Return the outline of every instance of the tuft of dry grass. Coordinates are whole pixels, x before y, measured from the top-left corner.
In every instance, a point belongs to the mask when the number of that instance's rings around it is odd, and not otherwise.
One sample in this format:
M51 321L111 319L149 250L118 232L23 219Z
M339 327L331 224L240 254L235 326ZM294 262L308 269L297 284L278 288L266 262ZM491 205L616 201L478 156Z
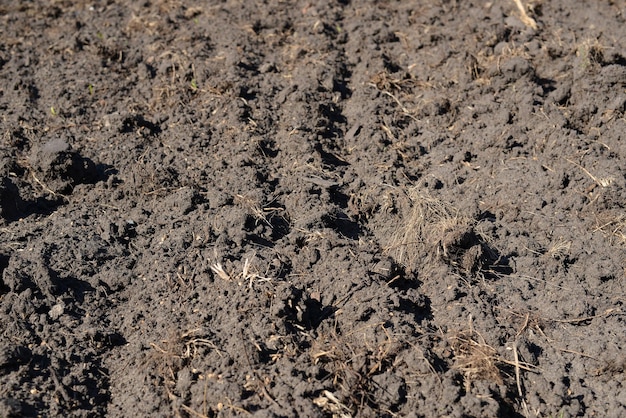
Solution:
M207 347L215 350L220 351L216 345L208 339L203 337L199 337L198 334L202 331L199 327L180 334L176 333L166 340L161 341L160 344L155 343L151 343L152 348L162 356L183 359L187 359L195 357L201 347Z
M399 78L389 74L386 70L379 72L370 78L369 84L384 92L400 91L409 91L414 87L429 87L427 83L419 81L411 77Z
M499 355L497 350L493 346L489 345L481 334L473 328L472 318L470 317L468 329L453 334L449 339L454 355L454 362L453 367L461 372L463 376L466 394L470 392L473 382L479 380L493 382L499 385L504 385L502 367L507 366L514 369L515 376L515 383L520 402L528 417L522 382L521 371L536 372L537 368L531 364L521 361L517 348L517 338L529 324L529 316L527 315L523 326L516 336L515 341L506 347L506 351L511 351L513 355L513 360L508 360Z
M609 239L611 244L618 243L623 245L626 244L626 216L618 211L610 210L596 215L594 232L600 231Z
M495 348L486 343L481 334L471 329L460 332L449 339L455 356L455 362L453 367L461 372L464 377L466 392L469 392L472 382L476 380L486 380L494 382L501 385L503 381L498 365L501 361Z
M398 106L404 116L417 121L416 116L419 110L419 106L415 107L416 101L422 96L414 94L413 89L420 88L424 89L434 87L430 84L416 79L407 73L405 77L400 78L391 74L386 70L377 73L370 78L368 85L375 88L383 94L391 98Z
M470 218L462 215L456 208L414 188L409 194L410 204L410 211L392 237L390 245L386 248L387 252L399 263L412 270L419 266L422 262L433 256L454 262L463 260L454 260L459 247L467 247L468 236L473 234L473 227L474 221Z
M263 276L252 266L249 258L245 258L244 264L240 273L236 274L231 274L226 271L221 263L217 262L212 264L210 268L216 276L226 281L232 281L236 282L240 285L247 283L249 288L252 289L255 283L271 282L272 278Z
M150 343L152 350L148 358L148 362L149 368L158 380L159 384L168 395L169 400L176 398L174 392L178 374L190 360L197 356L202 354L200 350L214 350L221 356L220 349L208 338L202 335L202 329L197 328L186 332L172 331L169 337L156 343L157 342Z
M563 258L568 255L573 241L564 240L561 236L556 241L552 242L547 251L547 255L557 260Z
M378 387L372 378L376 375L394 367L393 361L397 354L401 343L384 330L384 324L378 323L361 328L351 333L339 336L333 332L329 334L321 334L312 344L312 361L328 373L328 378L334 391L324 390L312 401L321 409L335 417L344 417L365 415L379 416L389 407L389 399L378 391ZM378 341L371 341L364 335L377 330L385 331L386 339Z
M272 201L268 205L262 206L258 199L245 195L237 194L233 197L235 202L243 207L253 216L256 221L263 223L272 228L273 226L271 222L273 217L280 217L286 222L288 222L285 211L282 207L276 206L272 206Z
M586 39L579 44L576 53L577 56L580 61L580 65L585 69L590 66L594 64L601 63L604 61L604 57L605 47L600 43L598 39Z

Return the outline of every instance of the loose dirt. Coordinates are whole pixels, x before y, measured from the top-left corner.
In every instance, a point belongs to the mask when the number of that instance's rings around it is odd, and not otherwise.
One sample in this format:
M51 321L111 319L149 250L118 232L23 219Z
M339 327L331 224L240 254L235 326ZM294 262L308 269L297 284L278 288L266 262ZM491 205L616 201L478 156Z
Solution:
M625 414L626 136L626 7L623 1L523 1L524 15L514 1L220 1L35 1L3 1L0 11L0 416L105 417L347 416L614 417Z

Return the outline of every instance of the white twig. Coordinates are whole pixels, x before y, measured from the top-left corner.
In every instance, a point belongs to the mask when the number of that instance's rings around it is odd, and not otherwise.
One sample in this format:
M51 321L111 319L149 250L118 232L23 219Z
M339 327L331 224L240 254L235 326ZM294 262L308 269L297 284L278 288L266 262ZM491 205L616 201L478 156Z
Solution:
M537 29L537 25L536 21L527 14L524 6L521 1L522 0L514 0L515 3L521 14L521 19L522 21L525 25L530 27L535 30Z

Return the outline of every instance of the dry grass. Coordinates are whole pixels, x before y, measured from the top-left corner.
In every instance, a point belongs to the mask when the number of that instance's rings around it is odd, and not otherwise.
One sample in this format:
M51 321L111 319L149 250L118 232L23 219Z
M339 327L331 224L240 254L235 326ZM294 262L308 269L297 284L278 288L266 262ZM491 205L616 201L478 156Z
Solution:
M264 224L271 228L274 228L275 219L280 218L282 222L289 223L288 216L284 208L274 205L274 201L271 201L263 206L258 199L247 195L235 194L234 199L235 203L242 206L255 220L255 222Z
M457 209L415 188L409 193L410 207L409 213L404 218L398 230L394 233L390 244L385 250L399 263L411 270L415 269L423 261L434 256L438 258L449 259L455 249L466 234L472 231L474 220L460 214Z
M506 348L513 353L513 360L508 360L499 355L497 350L493 346L489 345L481 334L474 329L471 317L468 325L468 329L454 334L449 339L454 355L454 368L458 370L463 374L466 392L471 391L472 381L481 380L493 382L499 385L504 385L502 367L507 366L513 368L515 373L515 382L520 402L526 409L521 380L521 371L537 371L536 366L520 361L517 349L517 338L528 325L529 317L526 316L524 324L518 333L515 342Z
M577 49L576 54L580 61L580 63L583 68L584 69L594 64L598 63L602 63L604 60L604 55L605 47L600 43L598 39L586 39L578 45Z
M236 282L240 285L247 283L249 288L252 289L255 283L271 282L272 278L264 276L258 273L258 270L252 266L249 258L246 258L243 265L240 273L234 274L227 272L221 263L217 262L212 264L210 268L216 276L224 280Z
M382 323L361 328L345 335L338 335L334 333L320 335L313 343L311 353L312 361L326 371L335 391L323 390L318 397L314 399L314 403L328 413L335 417L348 417L361 414L366 415L379 416L387 411L388 400L382 395L372 377L393 367L393 360L397 354L401 344L386 331ZM377 330L381 330L386 334L386 339L376 342L376 338L370 339Z
M392 91L400 92L405 91L410 93L412 88L417 87L427 87L431 86L427 83L419 81L411 77L405 78L398 78L393 76L386 71L381 71L370 78L370 85L372 85L382 92L394 92Z
M160 385L175 409L181 408L185 413L176 412L175 416L186 416L207 417L206 392L203 404L203 412L198 412L183 403L183 397L177 394L176 386L179 374L192 359L205 355L202 351L209 350L215 351L222 358L222 350L206 336L201 328L196 328L185 332L172 331L169 337L156 343L150 343L152 350L149 359L150 369L154 371L160 380ZM230 403L226 405L220 403L210 409L212 413L226 408L242 413L249 413L245 410ZM202 381L207 378L203 373L198 376Z
M324 390L321 395L314 399L313 402L315 404L323 410L328 413L332 414L333 418L348 418L352 417L350 408L345 405L336 397L330 391Z
M402 115L411 119L417 121L416 115L419 111L418 102L424 104L420 99L422 94L415 95L414 89L418 88L423 89L429 89L433 88L433 84L418 80L407 73L406 77L402 78L392 75L385 70L377 73L370 78L368 85L375 88L385 95L391 98L401 110Z
M475 331L470 326L470 329L456 334L450 340L451 345L454 352L455 360L454 367L463 374L466 388L466 392L469 392L473 381L478 380L485 380L495 382L501 385L503 381L499 367L500 359L495 348L486 343L481 334Z
M547 250L546 254L551 257L555 259L559 259L563 258L568 255L573 241L564 240L561 236L556 241L552 242Z
M595 182L599 187L604 188L608 187L616 180L610 176L605 177L601 177L595 176L589 171L585 168L576 162L569 159L565 159L570 163L576 166Z
M515 3L520 13L520 20L527 26L535 30L537 29L537 25L536 21L527 14L525 6L522 4L521 0L514 0Z
M149 367L161 381L161 385L168 395L171 400L174 396L173 391L176 385L178 373L190 360L200 354L200 349L206 349L215 350L221 356L219 348L209 339L201 335L201 329L197 328L186 332L181 333L177 331L173 331L169 337L156 343L151 343L152 351L149 356L148 361Z
M208 339L198 336L202 329L198 328L179 334L174 334L169 338L158 343L151 343L152 348L161 355L167 357L172 357L180 359L187 359L195 357L201 347L206 347L219 351L218 347Z
M605 215L596 219L596 226L594 231L601 231L604 235L609 237L611 244L612 244L616 241L622 245L626 244L626 215L614 213L609 215Z

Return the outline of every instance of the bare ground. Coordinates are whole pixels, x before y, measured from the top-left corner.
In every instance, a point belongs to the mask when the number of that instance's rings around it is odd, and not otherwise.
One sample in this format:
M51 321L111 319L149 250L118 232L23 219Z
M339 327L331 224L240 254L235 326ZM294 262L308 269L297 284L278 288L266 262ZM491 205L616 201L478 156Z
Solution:
M254 416L423 416L616 417L625 414L626 136L626 7L622 1L523 1L474 2L434 1L245 2L241 1L70 2L62 0L0 3L0 417Z

